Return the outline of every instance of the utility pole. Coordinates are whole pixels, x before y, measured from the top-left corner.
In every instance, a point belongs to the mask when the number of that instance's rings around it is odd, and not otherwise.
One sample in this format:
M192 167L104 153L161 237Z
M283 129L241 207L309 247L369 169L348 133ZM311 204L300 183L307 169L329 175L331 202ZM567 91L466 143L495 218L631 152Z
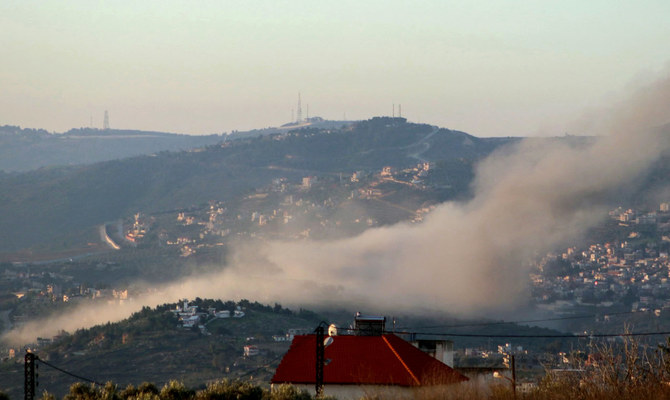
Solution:
M505 353L503 359L503 363L506 368L511 369L512 375L511 379L503 374L499 373L498 371L494 372L493 378L503 378L507 380L511 383L513 390L513 397L515 400L517 399L516 382L516 374L515 355L512 353Z
M24 381L24 400L35 400L36 376L35 372L36 366L36 355L28 351L25 356L24 373L25 378Z
M514 393L514 399L516 399L516 363L514 359L514 354L510 354L510 358L512 369L512 390Z
M324 339L325 335L323 326L319 325L316 329L316 363L315 367L316 371L315 382L315 397L320 398L323 393L323 386L324 358L325 348Z

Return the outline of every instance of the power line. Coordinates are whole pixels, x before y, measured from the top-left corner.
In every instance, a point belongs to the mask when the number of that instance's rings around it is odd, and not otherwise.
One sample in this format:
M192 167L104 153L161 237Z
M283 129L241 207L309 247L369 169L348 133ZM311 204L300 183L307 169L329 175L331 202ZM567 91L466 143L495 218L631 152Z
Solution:
M239 378L242 378L252 374L256 372L269 367L276 361L280 360L284 355L283 354L279 356L270 361L264 365L261 366L257 368L247 372L239 376Z
M528 320L508 321L504 321L486 322L476 323L444 325L424 326L416 327L414 328L421 329L446 328L455 328L479 326L503 325L508 324L518 324L542 322L560 321L562 320L581 319L594 318L600 315L605 316L609 316L633 314L638 314L650 311L629 311L627 312L619 312L599 314L587 314L574 316L549 318ZM404 327L400 329L412 329L408 327Z
M60 372L75 378L102 386L104 386L104 384L103 384L92 379L91 379L81 376L75 374L65 370L50 363L43 360L38 357L36 357L37 360L43 364L56 370L60 371Z
M493 338L570 338L574 339L585 338L596 338L619 337L632 337L645 336L666 335L670 335L670 331L658 332L638 332L628 333L580 334L558 334L536 335L503 334L490 334L444 333L422 332L397 332L395 333L406 334L443 336L464 337Z
M528 338L532 339L537 338L568 338L572 339L587 338L625 337L651 336L664 335L670 335L670 331L648 332L599 333L583 334L531 334L527 335L513 334L486 334L464 333L442 332L426 332L408 331L396 331L391 333L406 335L446 336L457 337L492 338ZM354 328L338 328L338 330L356 332L362 330Z

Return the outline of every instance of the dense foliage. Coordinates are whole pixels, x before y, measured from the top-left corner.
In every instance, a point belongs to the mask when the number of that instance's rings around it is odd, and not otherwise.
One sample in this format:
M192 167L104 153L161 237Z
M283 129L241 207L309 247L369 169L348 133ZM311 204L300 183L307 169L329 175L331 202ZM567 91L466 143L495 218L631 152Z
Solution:
M670 361L670 339L655 351L645 348L639 342L625 337L623 342L617 345L602 343L594 344L595 355L591 360L583 359L579 367L564 374L549 371L539 385L531 389L513 391L509 382L493 383L472 382L444 387L426 387L417 389L414 398L429 399L509 400L514 399L565 400L594 400L617 399L629 400L646 399L670 399ZM271 390L243 381L220 380L209 384L202 390L193 390L176 381L170 381L159 390L154 384L145 382L137 387L130 385L120 391L113 383L109 382L103 386L88 385L77 383L71 386L68 394L62 400L223 400L227 399L290 400L305 400L313 398L309 393L300 391L289 385L282 385ZM385 399L390 397L371 390L363 399ZM54 395L44 392L42 400L55 400Z
M71 386L69 393L64 396L62 400L230 400L308 400L313 398L306 392L302 392L291 386L286 385L280 387L274 391L267 390L247 382L223 380L208 384L205 389L196 391L185 386L181 382L169 381L160 390L152 383L145 382L137 387L130 385L121 390L110 381L103 386L89 385L81 383L76 383ZM42 400L55 400L55 396L45 391L42 396Z

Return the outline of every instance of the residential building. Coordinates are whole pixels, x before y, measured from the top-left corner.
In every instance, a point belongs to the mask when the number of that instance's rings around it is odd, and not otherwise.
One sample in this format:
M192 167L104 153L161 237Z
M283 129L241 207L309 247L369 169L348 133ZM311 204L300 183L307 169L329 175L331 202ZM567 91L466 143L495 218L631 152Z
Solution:
M467 377L415 347L408 342L393 334L378 334L376 335L353 335L329 336L327 345L324 351L324 363L323 374L325 395L343 399L358 399L366 396L375 395L391 396L392 398L419 397L419 391L428 387L433 388L468 381ZM295 337L289 350L283 358L271 381L273 386L287 383L314 394L316 381L316 335L300 335Z

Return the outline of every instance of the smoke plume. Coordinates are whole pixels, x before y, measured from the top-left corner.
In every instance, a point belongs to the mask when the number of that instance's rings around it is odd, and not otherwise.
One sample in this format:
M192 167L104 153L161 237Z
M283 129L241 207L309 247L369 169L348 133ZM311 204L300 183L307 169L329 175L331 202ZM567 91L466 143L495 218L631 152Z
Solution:
M336 305L379 312L394 311L439 311L471 316L512 309L527 299L528 259L576 240L605 217L613 194L631 188L669 148L668 137L657 129L670 121L670 77L666 77L633 94L630 100L617 105L609 116L600 116L594 125L601 135L589 145L572 146L567 140L530 139L495 153L478 165L473 199L466 204L446 203L439 206L419 224L401 223L393 226L371 229L355 237L332 241L269 242L237 245L227 266L219 272L189 279L161 288L125 307L113 306L84 307L71 315L27 325L10 333L6 338L13 342L26 342L39 336L124 318L144 305L153 306L183 298L206 297L228 299L246 298L263 302L279 302L286 305ZM51 327L49 332L37 330L39 325Z

